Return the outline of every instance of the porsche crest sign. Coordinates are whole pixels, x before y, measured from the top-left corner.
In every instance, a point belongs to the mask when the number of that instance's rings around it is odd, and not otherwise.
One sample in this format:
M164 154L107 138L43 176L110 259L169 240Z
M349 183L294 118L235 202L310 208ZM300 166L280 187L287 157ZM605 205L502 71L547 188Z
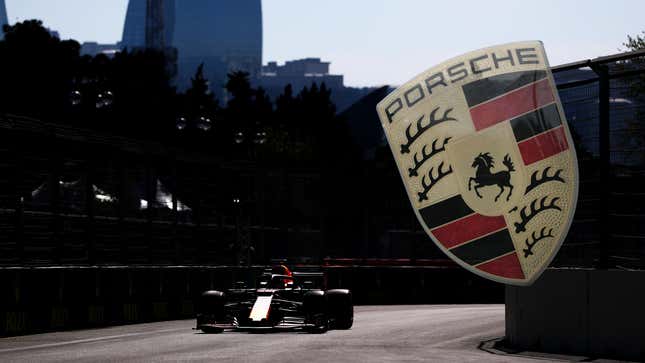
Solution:
M416 215L427 233L440 249L466 269L491 280L514 285L528 285L536 280L554 257L567 233L575 210L578 186L577 161L571 137L542 43L534 41L508 44L475 51L445 62L421 74L396 90L378 104L377 111Z

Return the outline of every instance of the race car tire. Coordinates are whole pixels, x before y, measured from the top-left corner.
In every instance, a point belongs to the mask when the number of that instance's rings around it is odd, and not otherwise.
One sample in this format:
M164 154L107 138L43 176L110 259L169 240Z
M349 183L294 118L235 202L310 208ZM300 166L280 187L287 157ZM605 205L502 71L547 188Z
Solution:
M327 305L325 291L315 290L313 291L308 291L303 298L303 308L305 316L305 324L307 324L306 331L310 333L325 333L329 327L329 320L327 312Z
M343 330L350 329L353 325L354 312L351 291L346 289L334 289L326 291L328 306L328 311L329 317L332 322L333 328Z
M206 325L200 325L201 323L214 324L219 321L223 321L225 316L224 305L226 298L225 294L222 291L210 290L202 293L199 301L197 318L198 322L198 328L205 333L221 333L224 329Z

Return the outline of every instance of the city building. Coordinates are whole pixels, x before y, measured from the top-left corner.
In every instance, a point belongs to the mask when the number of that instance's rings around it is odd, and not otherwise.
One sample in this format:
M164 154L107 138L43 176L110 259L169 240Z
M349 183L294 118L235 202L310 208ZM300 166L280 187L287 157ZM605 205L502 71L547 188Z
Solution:
M5 25L8 24L8 19L5 2L4 0L0 0L0 29ZM4 39L4 32L0 31L0 40Z
M321 85L323 82L329 89L338 89L344 87L342 75L335 75L329 74L329 70L330 62L322 62L320 58L308 58L291 61L287 61L284 65L278 65L277 62L270 62L265 66L262 67L262 77L259 83L266 89L282 88L290 83L294 90L299 90L305 87L309 87L314 83Z
M86 55L95 56L99 54L104 54L110 57L115 56L113 55L121 50L120 44L100 44L96 42L85 42L81 44L80 55Z
M163 38L168 46L172 39L174 27L175 9L175 0L156 1L144 0L130 0L128 4L123 33L120 44L123 49L134 49L147 47L151 45L146 44L146 29L159 30L163 31ZM148 8L153 5L164 7L159 11L151 12L151 17L147 18ZM165 14L160 18L159 14Z
M176 3L175 13L174 34L172 42L172 46L176 48L178 53L178 63L177 84L180 89L187 87L200 64L204 62L204 74L209 79L211 88L221 101L225 94L223 90L226 82L227 74L233 71L243 71L248 72L253 82L260 76L262 61L262 15L261 0L240 0L233 2L222 0L183 0Z
M125 49L140 48L145 46L145 28L146 6L146 0L130 0L128 4L123 33L120 44Z
M296 94L306 87L325 84L332 91L331 97L339 113L375 88L345 88L342 75L329 74L330 63L317 58L308 58L289 61L282 65L272 61L262 67L262 0L241 0L233 3L222 0L129 0L122 40L119 44L122 49L158 48L162 46L175 61L169 68L175 76L175 84L180 91L187 89L200 64L204 63L204 75L209 81L210 88L221 103L227 100L225 88L228 74L234 71L246 71L253 85L263 87L274 101L283 91L289 83ZM110 45L88 44L83 47L84 54L112 53Z
M260 76L262 60L262 21L261 0L241 0L234 2L222 0L184 0L180 1L168 0L129 0L121 45L123 49L150 48L158 48L161 38L165 48L171 47L177 49L177 65L176 84L180 90L187 88L199 65L204 63L204 72L214 92L220 100L225 98L224 87L228 73L237 70L248 72L253 82ZM163 32L163 38L159 37L159 32Z
M341 112L349 107L355 102L375 89L376 88L359 88L345 87L343 75L338 75L330 74L330 62L324 62L319 58L307 58L289 61L286 61L284 65L280 65L276 62L268 62L268 64L262 67L261 77L258 82L258 85L265 89L270 97L275 100L279 95L283 93L286 86L290 84L295 95L306 87L310 87L315 83L319 88L323 83L331 92L331 98L336 107L337 112Z

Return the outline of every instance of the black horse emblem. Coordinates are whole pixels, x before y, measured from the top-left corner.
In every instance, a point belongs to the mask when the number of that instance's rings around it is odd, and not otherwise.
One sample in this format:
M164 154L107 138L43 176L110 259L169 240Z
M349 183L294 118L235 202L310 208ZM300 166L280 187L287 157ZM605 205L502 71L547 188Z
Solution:
M504 158L503 163L507 168L508 170L492 173L491 170L494 166L494 160L492 156L488 153L480 153L473 161L472 167L476 169L475 177L470 177L468 185L468 190L471 190L471 185L474 180L475 184L474 188L476 194L480 199L482 196L479 192L479 188L486 186L495 185L499 186L500 191L495 198L496 203L504 191L504 187L508 187L509 191L506 200L510 199L513 190L513 186L510 182L511 175L510 173L515 171L513 163L508 153Z

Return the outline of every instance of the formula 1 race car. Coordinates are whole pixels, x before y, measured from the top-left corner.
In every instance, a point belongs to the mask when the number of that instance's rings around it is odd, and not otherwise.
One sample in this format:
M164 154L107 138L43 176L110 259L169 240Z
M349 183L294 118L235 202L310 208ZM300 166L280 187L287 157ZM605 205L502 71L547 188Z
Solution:
M322 272L292 272L285 266L279 265L262 274L257 288L248 288L240 286L224 291L211 290L202 293L198 306L197 321L196 328L206 333L219 333L226 329L301 329L313 333L323 333L330 329L348 329L352 328L354 315L351 291L344 289L325 290L314 287L315 279L323 280L324 276Z

